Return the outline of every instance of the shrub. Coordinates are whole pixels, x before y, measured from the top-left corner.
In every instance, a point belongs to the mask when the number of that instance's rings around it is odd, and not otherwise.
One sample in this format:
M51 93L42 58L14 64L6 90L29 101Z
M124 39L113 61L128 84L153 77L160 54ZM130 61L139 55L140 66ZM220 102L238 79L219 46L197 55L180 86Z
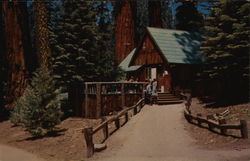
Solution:
M50 73L46 67L41 67L34 73L34 77L32 78L31 83L25 90L23 95L16 101L15 105L15 109L11 112L11 116L10 120L16 125L24 126L33 136L41 136L45 135L54 130L55 126L59 124L61 120L60 119L62 115L61 108L61 101L64 95L61 94L60 89L56 89L55 82L52 77Z

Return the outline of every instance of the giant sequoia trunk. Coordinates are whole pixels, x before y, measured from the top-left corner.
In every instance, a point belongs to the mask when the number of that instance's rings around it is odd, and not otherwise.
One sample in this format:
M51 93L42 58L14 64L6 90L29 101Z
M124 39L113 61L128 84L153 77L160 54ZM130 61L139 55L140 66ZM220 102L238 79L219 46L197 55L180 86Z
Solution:
M13 104L16 99L22 95L27 83L27 61L28 57L27 56L31 54L28 50L28 41L29 41L28 37L29 33L28 32L27 7L25 2L20 2L16 0L12 1L3 1L3 8L4 20L5 28L4 26L5 40L5 50L7 62L8 75L7 82L7 87L6 98L7 104L6 108L11 109L13 108Z
M157 27L161 28L162 27L161 12L161 3L160 1L150 0L149 1L148 5L149 19L149 26L153 27Z
M136 13L135 10L135 3L130 0L124 0L122 1L118 0L116 1L121 1L116 3L116 20L115 39L115 45L116 61L118 64L134 49L135 45L135 24L134 22Z
M48 16L47 3L42 1L37 1L35 2L34 3L35 22L36 32L36 43L37 53L39 57L40 63L40 65L43 65L48 66L48 61L51 54L49 42L49 37L48 20Z

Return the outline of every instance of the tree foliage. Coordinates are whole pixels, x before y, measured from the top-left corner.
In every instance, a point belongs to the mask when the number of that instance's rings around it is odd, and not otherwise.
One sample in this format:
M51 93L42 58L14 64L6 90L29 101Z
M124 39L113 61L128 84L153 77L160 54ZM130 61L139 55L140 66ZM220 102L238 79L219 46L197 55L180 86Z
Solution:
M211 14L208 18L208 22L205 28L206 33L205 34L203 45L203 51L202 53L207 59L202 75L204 80L214 80L219 83L219 87L217 93L220 97L229 98L234 101L236 98L244 96L245 98L248 94L249 86L249 36L250 32L249 23L249 10L250 4L245 0L240 1L222 1L215 3Z
M95 1L72 1L66 0L62 2L62 13L59 18L54 29L54 37L52 41L54 62L53 60L53 69L57 79L60 84L65 87L87 81L96 81L113 80L115 79L114 75L116 68L113 61L112 48L109 35L107 33L111 31L108 24L110 21L107 17L107 6L108 1L104 1L96 3Z
M23 95L16 101L14 110L12 111L10 120L16 125L20 125L24 127L34 136L40 136L45 135L54 130L55 126L59 124L62 115L61 108L60 110L61 105L60 101L63 99L63 95L59 94L61 93L59 89L56 89L55 82L51 74L46 67L43 66L35 72L30 84L25 90Z
M183 4L179 6L176 10L176 28L182 30L197 32L199 31L202 26L203 21L203 17L202 16L197 10L194 2L193 2L186 1L181 3Z

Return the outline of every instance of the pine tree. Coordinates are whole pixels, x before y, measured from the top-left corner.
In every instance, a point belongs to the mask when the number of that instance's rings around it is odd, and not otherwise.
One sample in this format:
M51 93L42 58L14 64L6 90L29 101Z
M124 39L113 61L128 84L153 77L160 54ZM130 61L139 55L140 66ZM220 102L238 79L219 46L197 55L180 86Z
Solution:
M117 67L117 64L115 64L115 57L114 53L115 49L114 42L114 27L115 27L113 22L112 11L107 7L112 3L108 0L103 0L105 1L97 2L96 8L97 14L97 23L98 35L100 36L100 40L98 46L100 53L98 59L98 64L96 64L96 66L100 74L98 82L99 81L114 81L118 79L118 81L123 73L120 68Z
M56 77L60 84L67 87L73 84L77 84L86 81L93 81L97 79L100 74L98 72L95 66L98 63L97 56L99 52L97 46L98 41L100 38L97 34L96 23L95 19L96 13L93 7L93 1L77 1L79 0L72 1L66 0L62 2L63 13L57 23L57 26L54 32L56 33L56 41L53 54L55 59L54 60L53 67Z
M47 68L43 66L35 72L30 84L25 90L23 95L16 101L15 105L15 109L12 111L10 120L16 125L20 125L24 127L34 136L42 136L47 134L55 129L55 126L59 124L62 114L60 107L61 105L61 100L65 98L61 94L60 89L56 89L55 82L52 77L50 73Z
M177 8L176 11L176 21L177 21L176 25L176 29L184 30L189 31L198 32L201 28L203 23L203 19L202 15L198 12L195 6L195 4L194 2L186 1L181 3L183 4Z
M223 1L215 3L211 14L208 18L208 22L205 27L206 35L204 39L203 46L203 50L202 54L207 57L207 60L202 73L203 79L204 80L216 81L219 85L218 91L216 92L218 97L223 100L234 101L240 98L248 97L249 84L249 39L248 35L250 34L249 21L249 3L245 0L240 1Z

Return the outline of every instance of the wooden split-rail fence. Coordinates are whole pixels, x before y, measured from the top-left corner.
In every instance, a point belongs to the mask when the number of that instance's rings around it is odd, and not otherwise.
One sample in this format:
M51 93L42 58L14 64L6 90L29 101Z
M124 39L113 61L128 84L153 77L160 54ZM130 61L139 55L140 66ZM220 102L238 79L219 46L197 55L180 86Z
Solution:
M92 127L83 129L84 137L85 135L85 140L87 147L86 155L87 157L91 157L94 153L94 149L93 136L95 134L99 131L102 130L104 138L103 137L103 142L111 135L111 131L109 129L109 125L113 123L115 123L116 130L117 130L122 126L128 122L129 118L129 111L133 110L133 114L135 115L140 112L144 105L145 105L144 98L140 100L139 101L138 103L131 107L128 107L119 112L118 114L106 120L103 120L103 122L94 128ZM125 115L125 121L122 125L120 122L121 118L124 117Z
M137 102L144 97L145 82L86 82L83 84L73 86L75 87L70 87L69 98L70 105L73 106L74 112L76 116L88 118L95 118L97 119L103 117L101 116L109 115L109 113L122 110L124 107L128 107L133 106Z
M186 119L188 122L208 129L211 131L213 131L219 134L226 135L230 135L227 133L228 130L239 130L241 135L241 138L247 139L248 137L248 131L247 124L246 120L240 120L240 123L237 125L233 125L227 124L225 119L220 119L216 121L211 119L211 118L209 115L205 117L201 114L199 113L195 116L191 114L191 112L185 109L184 111L184 115ZM240 136L233 135L231 135L230 136L238 137ZM218 131L216 132L215 129L219 129L219 133Z

